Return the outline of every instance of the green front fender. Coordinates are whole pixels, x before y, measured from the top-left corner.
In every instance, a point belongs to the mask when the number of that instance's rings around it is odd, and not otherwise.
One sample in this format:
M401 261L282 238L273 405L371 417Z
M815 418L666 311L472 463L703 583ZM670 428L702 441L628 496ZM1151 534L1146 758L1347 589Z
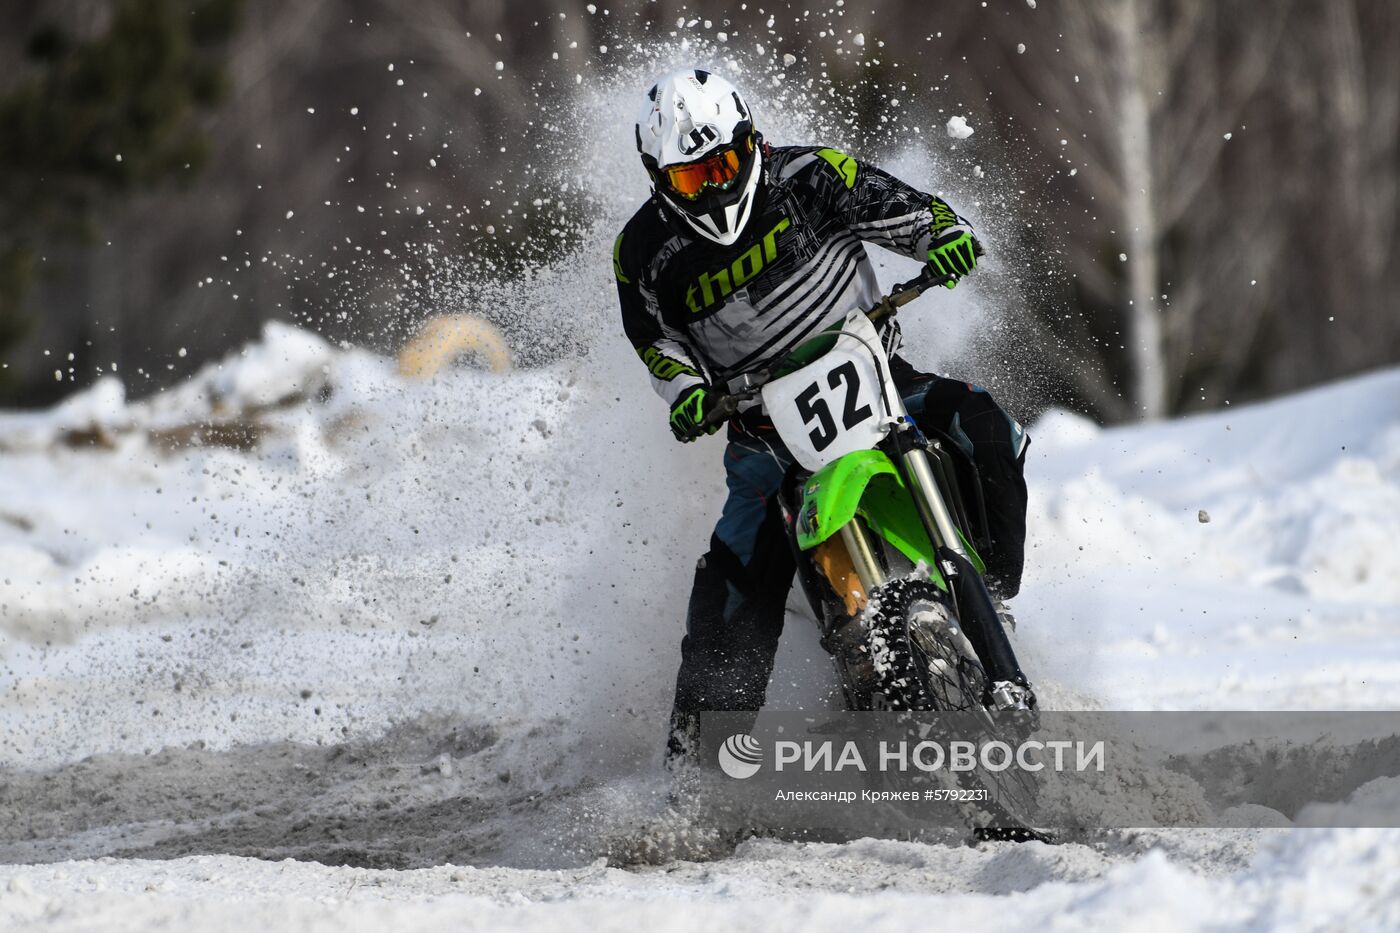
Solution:
M834 535L858 514L875 530L915 564L923 562L936 582L942 585L933 546L919 518L910 494L898 472L886 454L878 450L864 450L850 453L829 464L808 479L802 488L802 503L797 516L796 538L800 550L809 550ZM976 569L983 571L982 561L963 538Z

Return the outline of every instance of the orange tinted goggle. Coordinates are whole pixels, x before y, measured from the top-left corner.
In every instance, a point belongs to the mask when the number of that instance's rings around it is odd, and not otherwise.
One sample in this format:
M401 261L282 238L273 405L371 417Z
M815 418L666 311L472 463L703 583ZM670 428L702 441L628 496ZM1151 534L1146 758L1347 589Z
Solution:
M677 194L686 199L696 199L708 185L722 189L730 186L738 175L742 160L737 146L726 149L694 162L669 166L663 170L670 188ZM746 137L742 144L747 152L753 152L752 137Z

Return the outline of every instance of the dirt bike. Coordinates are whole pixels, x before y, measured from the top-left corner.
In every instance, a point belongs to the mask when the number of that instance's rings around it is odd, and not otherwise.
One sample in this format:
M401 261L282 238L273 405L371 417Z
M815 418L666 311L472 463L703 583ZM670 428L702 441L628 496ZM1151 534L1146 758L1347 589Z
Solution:
M777 365L743 377L739 390L721 394L705 421L720 425L757 397L795 462L778 495L803 588L821 628L822 645L834 656L848 709L974 713L987 732L1002 733L1010 717L1023 729L1034 716L1036 697L1017 660L983 576L985 568L976 546L988 544L985 510L973 460L949 436L921 431L910 417L891 378L888 352L875 325L892 318L900 307L950 279L931 270L898 286L869 311L853 311L843 322L807 340ZM983 826L1020 829L1035 790L1026 777L1013 771L966 777L992 793Z

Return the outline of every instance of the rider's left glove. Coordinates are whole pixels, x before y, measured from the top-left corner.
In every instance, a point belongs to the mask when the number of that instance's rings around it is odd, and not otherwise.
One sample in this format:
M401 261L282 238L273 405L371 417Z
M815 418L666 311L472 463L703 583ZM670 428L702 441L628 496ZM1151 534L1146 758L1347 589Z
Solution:
M706 425L703 420L710 409L711 401L706 386L698 385L691 388L680 397L671 408L669 423L672 431L678 441L688 443L704 435L714 434L721 427L718 423Z
M978 256L984 252L968 225L956 224L944 228L935 235L929 246L928 259L930 264L942 274L955 276L945 286L950 289L956 286L959 279L975 269Z

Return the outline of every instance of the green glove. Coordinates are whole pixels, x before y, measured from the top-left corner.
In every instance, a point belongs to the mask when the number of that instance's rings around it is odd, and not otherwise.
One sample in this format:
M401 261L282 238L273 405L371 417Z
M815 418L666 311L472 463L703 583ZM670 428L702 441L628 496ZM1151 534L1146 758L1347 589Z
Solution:
M669 419L671 429L677 440L688 443L703 435L710 435L719 430L720 424L704 425L704 419L708 409L707 388L703 385L696 385L689 389L672 405Z
M959 279L975 269L978 255L982 253L982 248L966 224L953 224L937 232L930 244L928 256L929 262L938 272L955 276L945 286L952 289Z

